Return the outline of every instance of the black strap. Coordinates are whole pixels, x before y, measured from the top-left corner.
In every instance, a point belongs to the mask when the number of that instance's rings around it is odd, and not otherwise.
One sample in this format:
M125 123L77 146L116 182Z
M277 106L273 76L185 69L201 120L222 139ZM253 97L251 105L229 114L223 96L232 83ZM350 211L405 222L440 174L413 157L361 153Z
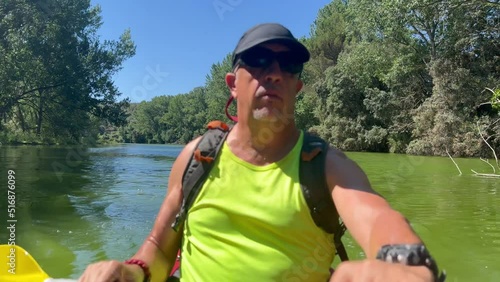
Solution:
M334 235L334 242L338 256L340 257L341 261L347 261L349 260L347 252L343 243L342 243L341 239L346 230L346 228L344 224L342 223L340 223L340 228Z
M184 172L183 177L183 185L182 189L183 193L183 201L180 212L176 216L175 222L172 224L172 228L177 232L180 226L185 220L189 209L200 192L201 188L214 164L224 142L229 132L220 128L215 128L207 131L202 137L198 143ZM195 153L198 149L203 157L208 157L214 159L211 162L199 161L195 158Z
M302 160L300 163L300 177L301 185L305 199L310 209L311 215L317 225L328 233L334 234L334 243L338 254L342 261L348 260L348 256L341 239L346 230L345 226L341 221L337 210L332 199L326 180L325 168L326 166L326 158L329 146L327 142L320 138L305 132L302 150ZM308 154L314 154L309 157Z

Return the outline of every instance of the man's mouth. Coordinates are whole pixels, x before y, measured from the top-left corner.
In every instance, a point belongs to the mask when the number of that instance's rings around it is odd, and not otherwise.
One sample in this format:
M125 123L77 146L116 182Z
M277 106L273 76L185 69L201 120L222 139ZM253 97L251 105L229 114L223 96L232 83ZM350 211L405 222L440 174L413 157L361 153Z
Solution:
M268 99L273 99L282 100L282 98L278 93L272 92L266 92L258 96L259 98Z

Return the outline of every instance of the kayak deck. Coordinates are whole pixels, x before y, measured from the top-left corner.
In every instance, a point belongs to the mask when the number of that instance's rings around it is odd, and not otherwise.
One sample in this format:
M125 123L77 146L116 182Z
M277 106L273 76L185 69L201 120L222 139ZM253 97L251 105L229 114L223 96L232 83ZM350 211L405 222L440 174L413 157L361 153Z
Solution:
M49 277L42 269L30 254L20 246L14 245L13 246L7 245L0 245L0 281L5 282L42 282Z

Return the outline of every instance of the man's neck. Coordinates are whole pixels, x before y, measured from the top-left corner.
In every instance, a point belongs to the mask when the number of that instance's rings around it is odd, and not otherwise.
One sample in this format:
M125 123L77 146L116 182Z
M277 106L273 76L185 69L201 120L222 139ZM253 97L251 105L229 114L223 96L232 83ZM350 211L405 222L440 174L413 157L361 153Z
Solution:
M245 161L257 165L266 165L278 161L287 155L293 149L300 135L300 131L296 128L294 123L283 124L264 122L256 122L251 124L244 122L238 122L234 127L229 135L227 140L229 147L234 154Z

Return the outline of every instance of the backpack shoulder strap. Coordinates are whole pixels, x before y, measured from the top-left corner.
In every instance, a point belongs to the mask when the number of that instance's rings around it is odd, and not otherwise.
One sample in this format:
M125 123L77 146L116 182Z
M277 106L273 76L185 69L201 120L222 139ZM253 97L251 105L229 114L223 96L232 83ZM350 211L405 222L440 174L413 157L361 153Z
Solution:
M174 222L171 227L177 232L181 223L183 223L187 215L189 209L195 200L213 165L231 128L223 122L219 121L211 121L207 126L208 130L203 135L193 151L191 158L184 171L182 183L183 200L180 211L179 211Z
M327 142L322 139L307 132L304 132L304 139L301 153L300 172L300 177L301 187L306 201L309 207L311 215L317 226L321 228L326 232L334 235L334 241L337 253L343 262L349 259L342 243L341 238L347 229L341 221L337 210L332 199L326 180L325 168L326 166L326 158L329 146Z

